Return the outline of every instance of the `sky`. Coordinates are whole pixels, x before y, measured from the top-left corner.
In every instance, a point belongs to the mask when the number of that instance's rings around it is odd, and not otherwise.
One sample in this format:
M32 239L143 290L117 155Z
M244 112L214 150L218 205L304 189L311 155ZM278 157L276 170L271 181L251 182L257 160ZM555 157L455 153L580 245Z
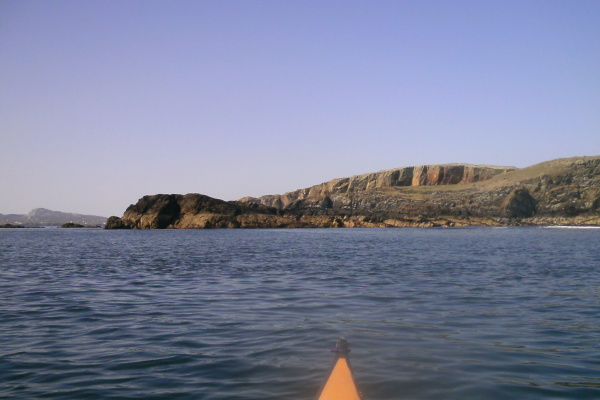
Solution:
M162 193L200 193L226 200L283 193L341 177L413 165L461 163L524 167L556 158L600 154L600 0L407 1L248 0L174 1L0 1L0 213L26 213L37 207L69 212L118 217L143 195Z

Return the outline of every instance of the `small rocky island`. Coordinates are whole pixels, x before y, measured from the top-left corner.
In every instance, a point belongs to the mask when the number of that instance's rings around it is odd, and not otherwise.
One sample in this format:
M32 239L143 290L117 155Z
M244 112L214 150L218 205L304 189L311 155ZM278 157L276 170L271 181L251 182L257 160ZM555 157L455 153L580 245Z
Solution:
M70 222L63 224L59 227L62 228L85 228L86 226L84 225L71 222Z
M343 227L419 227L466 226L557 225L600 225L600 156L551 160L526 168L479 166L463 164L432 165L408 167L338 179L280 195L269 195L258 198L247 197L236 201L224 201L200 194L160 194L142 197L136 204L129 206L122 217L111 216L106 222L106 229L276 228Z

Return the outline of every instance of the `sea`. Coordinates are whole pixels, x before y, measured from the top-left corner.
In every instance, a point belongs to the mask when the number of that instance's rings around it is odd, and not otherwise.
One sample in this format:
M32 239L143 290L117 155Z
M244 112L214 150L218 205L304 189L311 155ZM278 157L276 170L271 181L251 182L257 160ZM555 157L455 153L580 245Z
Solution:
M454 228L196 230L0 229L0 399L260 399L313 400L334 360L330 349L341 336L349 340L351 362L357 383L366 400L421 399L600 399L600 229L505 227Z

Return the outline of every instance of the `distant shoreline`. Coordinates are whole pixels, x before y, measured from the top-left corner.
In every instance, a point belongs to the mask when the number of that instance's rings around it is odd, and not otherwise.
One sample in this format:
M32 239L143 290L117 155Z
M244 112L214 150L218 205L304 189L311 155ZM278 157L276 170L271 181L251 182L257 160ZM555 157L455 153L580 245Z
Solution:
M63 229L74 228L76 227L66 227L55 225L38 226L32 225L20 225L8 224L0 225L0 229ZM81 229L103 229L103 226L99 225L92 226L88 226L82 225L84 226L77 226L76 228Z

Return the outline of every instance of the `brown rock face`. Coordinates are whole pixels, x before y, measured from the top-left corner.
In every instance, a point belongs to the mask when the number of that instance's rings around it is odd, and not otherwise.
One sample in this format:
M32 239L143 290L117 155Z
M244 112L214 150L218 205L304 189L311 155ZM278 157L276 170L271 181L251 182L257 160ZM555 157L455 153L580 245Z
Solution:
M411 186L428 186L445 185L462 184L483 181L491 178L496 175L513 170L516 168L500 167L484 167L468 165L433 165L429 166L422 166L414 167L413 176Z
M447 165L431 165L412 167L408 167L355 176L347 178L337 179L307 188L280 195L271 195L263 196L257 199L249 198L240 199L241 202L252 202L280 209L285 209L291 207L299 201L339 194L346 194L377 190L388 187L429 186L463 184L483 181L493 177L517 169L513 167L502 167L480 166L461 164L449 164Z

